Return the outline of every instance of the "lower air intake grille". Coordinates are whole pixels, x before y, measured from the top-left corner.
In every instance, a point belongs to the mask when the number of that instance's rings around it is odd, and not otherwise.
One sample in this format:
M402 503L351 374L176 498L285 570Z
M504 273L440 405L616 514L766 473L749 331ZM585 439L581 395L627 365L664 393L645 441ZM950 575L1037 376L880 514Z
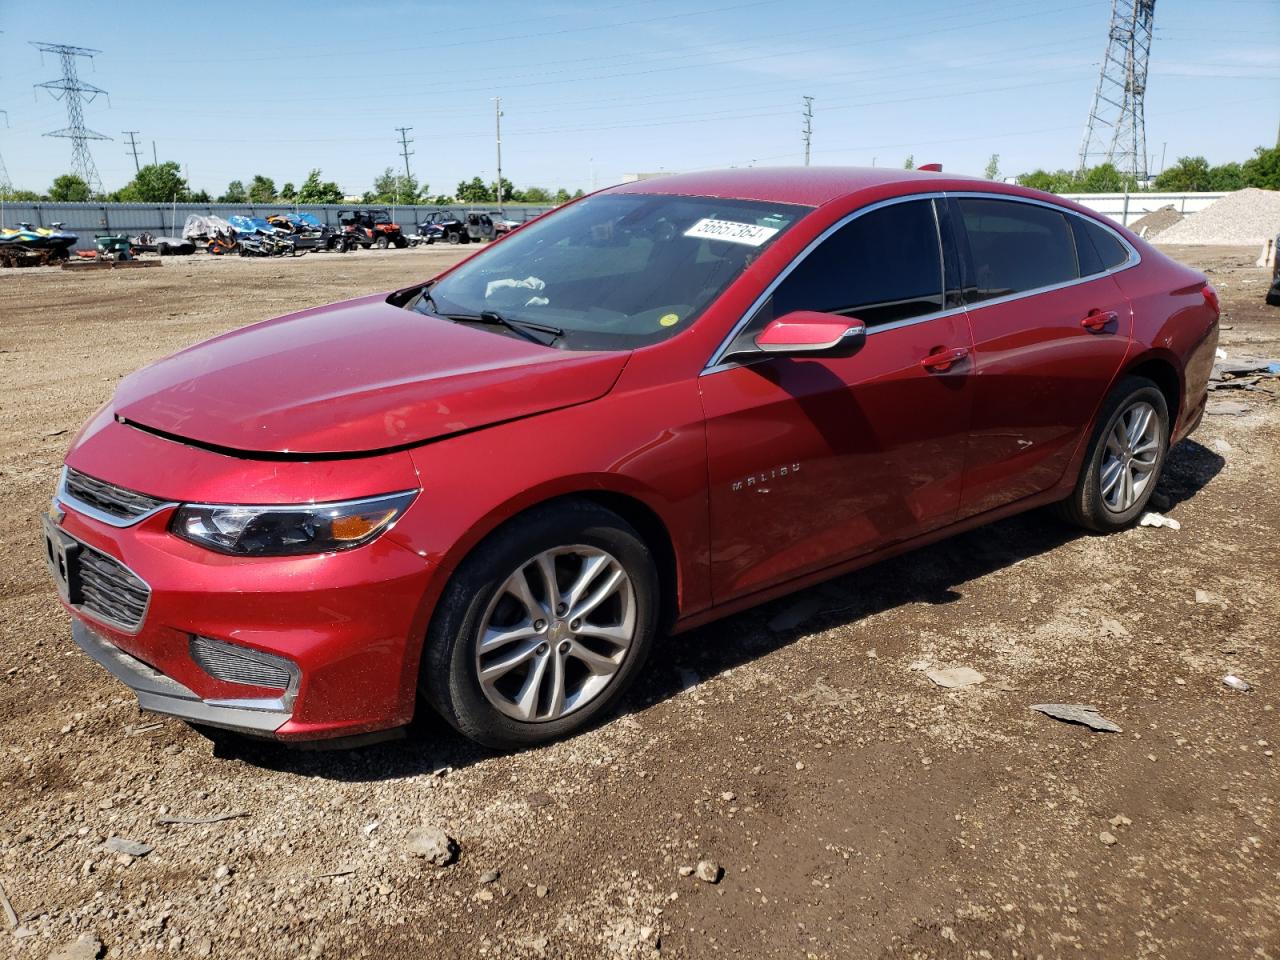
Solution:
M196 635L190 641L190 652L193 659L202 669L215 678L226 682L284 690L288 689L295 675L295 669L287 660Z
M114 559L85 546L79 551L78 562L79 605L88 612L108 622L132 631L140 627L149 601L150 591L148 585Z

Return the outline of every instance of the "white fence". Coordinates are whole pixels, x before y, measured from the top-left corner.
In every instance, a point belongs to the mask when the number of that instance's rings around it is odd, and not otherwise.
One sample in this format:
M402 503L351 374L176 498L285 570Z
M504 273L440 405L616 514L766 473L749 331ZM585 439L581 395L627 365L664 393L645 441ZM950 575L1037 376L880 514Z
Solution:
M1199 192L1177 193L1137 192L1123 193L1061 194L1065 198L1077 202L1126 226L1150 212L1172 205L1178 212L1187 215L1199 212L1226 194L1221 192Z

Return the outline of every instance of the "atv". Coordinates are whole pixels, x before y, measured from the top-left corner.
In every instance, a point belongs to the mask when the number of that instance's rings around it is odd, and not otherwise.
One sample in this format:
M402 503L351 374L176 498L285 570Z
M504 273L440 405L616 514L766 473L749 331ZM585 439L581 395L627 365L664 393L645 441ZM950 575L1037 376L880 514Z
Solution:
M400 249L408 246L408 241L404 236L399 225L391 221L389 214L385 209L339 211L338 217L346 232L360 247L369 248L385 249L392 245Z

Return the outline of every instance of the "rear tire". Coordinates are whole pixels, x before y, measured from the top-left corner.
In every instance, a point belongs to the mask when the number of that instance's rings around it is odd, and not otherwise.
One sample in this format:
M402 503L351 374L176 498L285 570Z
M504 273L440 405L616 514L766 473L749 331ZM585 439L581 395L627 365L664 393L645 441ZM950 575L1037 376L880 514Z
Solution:
M427 636L418 687L429 704L453 727L473 741L498 749L515 749L553 740L583 728L617 702L643 666L657 629L659 605L658 577L652 554L638 533L619 515L589 502L568 500L532 509L487 538L459 565L440 599ZM547 570L556 582L554 595L547 585ZM587 604L600 594L604 597L595 607ZM488 650L481 650L481 637L488 637Z
M1066 521L1096 532L1113 532L1130 526L1143 512L1157 484L1167 457L1170 433L1170 418L1165 397L1153 382L1143 377L1124 377L1105 401L1099 415L1076 486L1070 496L1057 505L1058 514Z

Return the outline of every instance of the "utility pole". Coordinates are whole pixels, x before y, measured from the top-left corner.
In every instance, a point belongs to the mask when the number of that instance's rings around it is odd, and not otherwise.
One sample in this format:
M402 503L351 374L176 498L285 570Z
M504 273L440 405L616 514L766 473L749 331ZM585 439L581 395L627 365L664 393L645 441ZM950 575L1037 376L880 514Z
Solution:
M3 195L8 194L12 188L2 154L0 156L0 200L3 200ZM6 129L9 125L8 120L8 113L4 110L0 110L0 115L3 115ZM3 226L3 221L0 217L0 226Z
M498 214L503 215L503 184L501 162L501 97L494 97L495 111L496 155L497 172L496 191L497 196Z
M76 57L91 58L102 51L87 48L43 42L31 42L38 50L58 55L63 71L60 79L33 85L49 91L52 96L65 102L68 116L68 126L59 130L48 132L45 136L71 139L73 144L72 165L73 172L82 178L94 193L102 193L102 185L88 146L89 140L108 140L112 138L86 128L83 113L83 105L108 92L96 86L80 80L77 73Z
M402 150L402 155L404 160L405 174L404 189L407 189L411 178L409 158L414 152L408 149L409 144L415 141L411 139L407 138L407 133L413 129L412 127L400 127L395 129L400 135L400 139Z
M153 155L153 165L158 165L158 157L156 147L156 141L154 140L152 141Z
M129 140L130 150L126 153L131 153L135 161L135 173L140 172L139 149L135 137L141 131L124 131L123 135L128 136Z
M804 164L807 168L810 164L811 141L812 131L812 104L815 97L806 95L802 97L804 104L804 111L803 115L804 121L803 133L804 149Z
M1092 163L1113 163L1121 172L1128 173L1141 184L1147 180L1149 174L1145 134L1144 103L1156 0L1112 0L1112 10L1108 33L1108 42L1079 154L1078 170L1082 172Z

